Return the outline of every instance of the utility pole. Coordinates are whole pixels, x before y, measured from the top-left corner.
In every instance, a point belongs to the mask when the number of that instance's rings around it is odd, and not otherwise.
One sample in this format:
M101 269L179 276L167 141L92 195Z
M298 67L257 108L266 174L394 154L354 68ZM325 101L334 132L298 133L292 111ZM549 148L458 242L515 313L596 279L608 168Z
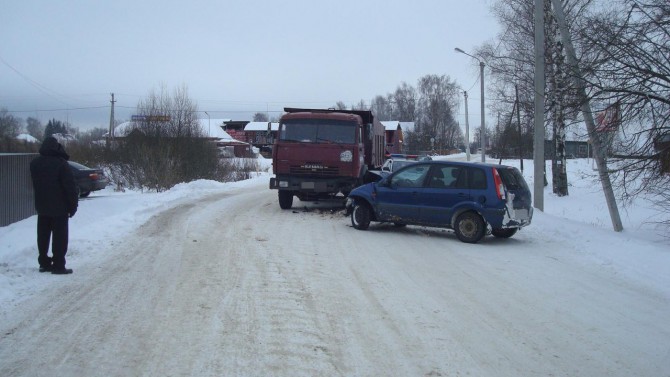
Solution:
M580 71L575 51L568 31L562 4L560 0L552 0L555 15L561 33L561 37L566 50L568 64L568 68L572 71L570 76L574 79L578 90L577 93L580 98L581 108L593 149L595 159L610 215L613 227L616 232L621 232L623 228L611 183L606 162L603 154L604 148L600 145L601 140L597 135L596 129L588 97L585 89L586 83Z
M486 157L486 137L485 116L484 77L484 70L485 64L482 60L475 56L469 54L456 46L455 51L461 53L462 53L475 59L479 62L480 70L481 97L481 126L480 130L481 152L481 161L485 163Z
M535 59L534 88L535 93L534 108L534 150L533 154L534 166L534 186L533 197L534 207L541 211L544 211L544 168L545 164L544 147L544 141L545 135L544 122L545 118L544 109L545 72L544 67L544 41L545 37L544 28L544 0L535 0L534 26L535 30Z
M107 141L107 147L111 146L110 145L110 141L114 136L114 103L115 105L114 93L111 93L111 109L110 118L109 131Z
M480 63L480 72L481 94L481 143L482 141L481 149L482 147L481 161L484 162L486 161L486 137L485 114L485 99L484 94L485 96L484 83L484 70L485 64L480 60L479 65Z
M515 102L517 113L518 135L518 143L520 162L520 169L522 173L524 169L523 160L523 142L521 129L520 114L520 107L518 91L518 86L519 85L515 84Z
M464 91L465 107L465 124L466 130L465 130L466 152L466 160L470 162L470 154L469 133L469 127L468 106L468 96L467 91Z

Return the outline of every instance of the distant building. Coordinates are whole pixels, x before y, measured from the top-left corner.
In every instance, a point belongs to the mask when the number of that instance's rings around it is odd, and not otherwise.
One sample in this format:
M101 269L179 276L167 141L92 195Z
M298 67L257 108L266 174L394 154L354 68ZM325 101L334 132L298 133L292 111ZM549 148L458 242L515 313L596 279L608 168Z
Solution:
M228 133L231 137L240 141L247 142L246 135L244 129L247 124L251 122L247 121L238 121L228 120L223 123L223 130Z
M593 157L593 151L588 141L565 140L565 155L567 159L574 158L584 158ZM555 142L552 140L545 140L545 160L553 160L555 156Z
M250 157L254 155L253 148L251 144L233 137L223 129L225 123L231 121L228 119L199 119L198 122L202 135L207 139L215 143L220 150L222 156L231 157ZM120 141L129 137L138 137L144 135L139 127L140 123L131 121L122 123L114 128L114 139Z
M386 146L385 150L386 154L397 154L403 152L402 143L403 145L403 132L399 121L383 121L381 122L385 129Z
M260 153L266 157L270 157L272 150L272 145L273 145L277 134L279 123L263 122L249 122L244 128L244 133L245 141L251 144L255 147L259 149Z
M27 134L20 134L16 136L16 139L27 143L40 143L40 141L31 135Z

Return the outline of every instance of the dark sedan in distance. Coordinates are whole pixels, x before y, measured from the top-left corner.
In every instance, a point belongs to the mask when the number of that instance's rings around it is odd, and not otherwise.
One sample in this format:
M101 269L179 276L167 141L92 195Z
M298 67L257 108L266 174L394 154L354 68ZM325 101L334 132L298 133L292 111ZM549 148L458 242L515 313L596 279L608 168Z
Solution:
M89 196L91 192L104 189L109 182L108 178L104 174L103 170L99 169L90 168L79 163L71 161L68 161L73 173L79 194L80 197L85 197Z

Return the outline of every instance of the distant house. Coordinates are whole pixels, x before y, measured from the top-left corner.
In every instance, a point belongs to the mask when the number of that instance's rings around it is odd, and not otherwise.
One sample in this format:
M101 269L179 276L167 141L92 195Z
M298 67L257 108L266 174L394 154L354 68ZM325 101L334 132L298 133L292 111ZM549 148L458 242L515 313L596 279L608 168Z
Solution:
M16 139L22 141L26 143L40 143L40 141L31 135L27 134L20 134L16 136Z
M245 131L244 132L245 127L250 121L238 121L228 120L223 123L223 130L229 134L233 138L244 142L248 142Z
M224 131L223 126L229 119L199 119L198 122L202 135L207 139L215 143L221 151L222 155L229 157L250 157L254 155L253 149L251 144L244 141L232 137L228 132ZM114 129L114 139L121 141L126 138L143 136L141 129L139 129L139 123L130 121L122 123Z
M198 122L201 133L206 138L214 140L229 138L232 137L223 130L222 125L229 119L199 119ZM132 131L140 128L141 124L140 122L129 121L120 124L114 128L113 135L114 138L124 138ZM108 137L107 133L104 137Z
M67 146L69 142L72 142L77 140L75 136L68 134L55 133L55 134L51 135L58 140L57 141L61 144L65 146Z
M402 149L403 137L402 129L399 121L383 121L381 122L385 129L386 145L386 154L393 154L402 153Z
M266 157L270 157L272 150L272 146L276 137L279 125L278 123L264 122L250 122L244 127L245 139L246 141L259 149L260 153Z
M270 122L253 122L253 121L246 124L244 128L245 137L246 141L258 147L263 146L270 144L268 141L270 129Z
M565 140L565 154L566 158L582 158L593 157L593 152L591 147L587 141ZM555 156L555 142L552 140L545 140L545 159L552 160Z

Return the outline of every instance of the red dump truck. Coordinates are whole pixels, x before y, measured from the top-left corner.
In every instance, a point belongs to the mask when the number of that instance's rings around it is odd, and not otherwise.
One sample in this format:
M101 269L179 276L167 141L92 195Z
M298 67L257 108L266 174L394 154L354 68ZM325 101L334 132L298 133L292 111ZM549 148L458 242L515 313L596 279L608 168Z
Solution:
M354 188L373 179L373 174L369 170L378 170L384 162L385 128L373 115L371 111L285 108L285 114L281 117L277 136L274 143L272 152L274 177L270 179L270 188L278 190L279 205L283 209L291 209L294 195L303 201L333 199L341 192L345 197Z

